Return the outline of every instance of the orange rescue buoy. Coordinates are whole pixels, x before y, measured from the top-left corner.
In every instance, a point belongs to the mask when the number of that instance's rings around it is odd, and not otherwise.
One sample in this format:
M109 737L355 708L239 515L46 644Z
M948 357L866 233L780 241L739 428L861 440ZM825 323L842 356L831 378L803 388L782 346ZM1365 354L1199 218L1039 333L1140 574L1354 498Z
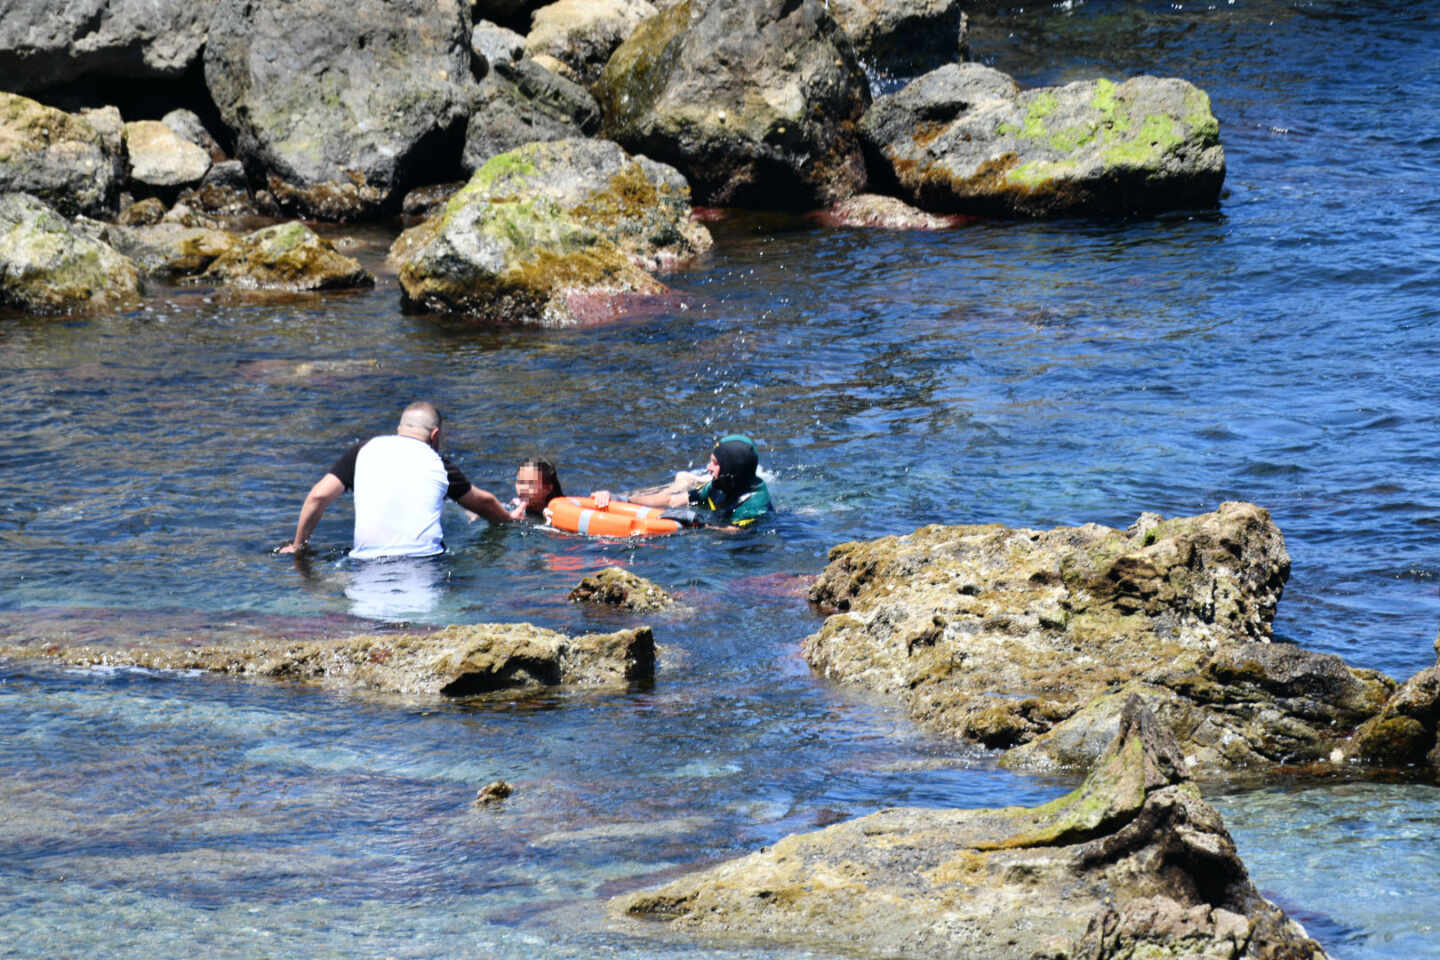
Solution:
M544 513L550 525L560 530L595 536L614 537L648 536L672 533L680 529L681 523L661 516L661 508L644 506L612 500L605 509L599 509L592 498L567 496L553 499L546 506Z

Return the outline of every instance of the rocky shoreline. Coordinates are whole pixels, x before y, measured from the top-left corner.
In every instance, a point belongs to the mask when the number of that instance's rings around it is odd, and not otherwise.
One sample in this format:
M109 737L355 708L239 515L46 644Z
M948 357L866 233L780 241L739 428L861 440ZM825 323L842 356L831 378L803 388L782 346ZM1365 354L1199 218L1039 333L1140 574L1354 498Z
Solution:
M340 16L326 0L262 7L231 0L201 9L174 1L110 3L93 22L25 0L0 25L0 149L0 306L39 314L125 308L161 283L194 282L246 290L319 291L374 284L374 277L293 218L349 222L406 215L423 217L390 251L404 288L401 307L494 321L566 324L604 321L669 294L660 276L702 254L711 243L691 204L814 212L820 223L905 229L950 227L970 216L1124 215L1217 205L1225 171L1219 129L1204 93L1182 80L1139 77L1021 91L1011 78L968 60L967 20L958 1L610 0L603 2L351 3ZM901 71L917 78L897 93L875 98L861 58L872 70ZM235 227L258 216L275 235Z

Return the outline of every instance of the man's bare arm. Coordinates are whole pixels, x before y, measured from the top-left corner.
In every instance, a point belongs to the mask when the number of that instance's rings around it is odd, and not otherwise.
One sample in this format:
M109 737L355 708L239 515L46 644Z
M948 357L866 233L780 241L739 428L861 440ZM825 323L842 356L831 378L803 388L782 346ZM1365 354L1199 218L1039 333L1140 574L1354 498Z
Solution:
M461 497L457 501L462 507L484 518L492 524L507 523L513 519L498 498L489 492L472 485L468 491Z
M324 512L344 491L344 485L340 478L331 473L326 473L310 490L302 506L293 541L279 548L279 553L293 553L305 546Z

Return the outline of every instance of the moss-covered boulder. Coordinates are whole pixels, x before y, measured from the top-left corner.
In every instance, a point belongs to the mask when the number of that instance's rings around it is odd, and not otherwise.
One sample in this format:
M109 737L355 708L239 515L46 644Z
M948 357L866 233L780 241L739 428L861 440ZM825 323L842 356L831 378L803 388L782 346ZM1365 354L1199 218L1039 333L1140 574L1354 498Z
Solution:
M930 526L905 536L837 546L810 597L834 613L802 646L808 662L827 678L891 694L925 725L1005 751L1004 763L1027 769L1086 766L1112 737L1127 693L1139 693L1175 732L1189 770L1198 777L1229 777L1245 770L1265 774L1280 765L1345 760L1349 735L1384 707L1396 683L1373 671L1350 668L1337 657L1271 642L1271 624L1290 566L1283 538L1267 512L1252 504L1225 503L1215 513L1166 520L1147 514L1127 531L1092 525L1043 531L990 526Z
M105 243L87 235L50 206L24 193L0 193L0 304L35 313L60 313L131 306L142 295L140 272L130 260Z
M105 213L112 207L117 187L115 148L87 120L44 105L23 96L0 92L0 192L25 192L49 204L65 216Z
M855 125L870 102L869 88L849 40L819 0L685 0L646 21L613 53L595 90L605 116L605 134L630 149L676 166L688 179L700 204L799 209L825 205L862 190L867 178Z
M526 623L449 626L434 631L293 640L281 636L253 637L241 643L206 643L193 637L178 639L146 637L135 643L72 643L62 636L43 636L30 629L17 636L0 634L0 656L49 659L73 665L124 665L163 669L202 670L252 678L307 683L340 689L371 691L423 699L466 697L496 692L554 686L617 686L654 677L655 647L652 632L645 627L602 634L569 635Z
M922 208L932 211L1030 217L1082 214L1118 215L1215 206L1225 175L1224 154L1208 95L1184 80L1135 77L1118 84L1106 79L1021 91L1010 77L978 64L951 64L925 75L896 93L877 99L860 124L873 175Z
M464 313L488 319L562 325L613 315L632 295L661 295L667 289L647 271L668 268L691 259L712 243L708 231L691 219L688 187L676 170L643 157L632 157L612 142L576 139L532 144L488 160L438 214L399 236L391 251L408 304L419 309Z
M296 291L347 289L373 286L375 278L355 260L340 253L328 242L303 223L293 222L262 229L241 237L212 262L201 276L206 282L256 290Z
M629 894L610 901L613 915L632 920L660 921L687 935L784 944L882 958L1106 958L1205 957L1323 960L1325 952L1301 927L1255 889L1220 816L1185 777L1178 749L1137 698L1128 700L1117 733L1081 788L1042 807L980 810L892 809L807 834L789 836L756 853L671 882L658 890Z

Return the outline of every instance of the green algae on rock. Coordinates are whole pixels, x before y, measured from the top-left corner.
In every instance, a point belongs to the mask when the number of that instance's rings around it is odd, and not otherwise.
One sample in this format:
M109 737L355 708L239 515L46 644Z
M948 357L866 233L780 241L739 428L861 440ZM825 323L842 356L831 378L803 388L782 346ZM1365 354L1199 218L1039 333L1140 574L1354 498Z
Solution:
M355 260L342 254L302 222L291 222L262 229L241 237L229 248L213 260L202 276L205 281L249 289L288 291L326 290L372 287L375 279Z
M612 142L575 139L532 144L492 158L432 217L402 234L390 249L407 302L414 308L472 314L489 319L522 320L560 325L584 321L588 314L576 301L662 294L668 290L647 271L682 264L710 246L709 232L691 219L688 188L676 170L641 156L632 157Z
M0 193L0 303L34 313L53 314L127 306L137 302L142 293L140 274L134 263L107 244L84 233L49 205L25 193Z
M878 99L859 125L872 164L905 197L925 209L945 212L1034 217L1085 214L1117 215L1214 206L1224 179L1225 165L1218 124L1205 92L1178 78L1133 77L1118 85L1106 79L1021 91L1008 76L978 64L952 64L927 74L896 93Z
M1291 563L1279 531L1266 511L1252 504L1224 503L1212 514L1166 520L1147 514L1125 532L1096 525L1041 531L989 526L929 526L909 535L837 546L810 599L834 612L802 646L809 664L829 679L894 695L924 725L1007 752L1002 762L1030 770L1089 764L1113 735L1127 693L1138 693L1176 733L1189 771L1197 777L1229 776L1248 769L1262 773L1279 765L1359 759L1383 764L1385 757L1367 757L1348 740L1357 727L1386 707L1396 683L1376 671L1353 669L1334 656L1271 642L1271 624Z
M870 958L1068 959L1178 956L1323 960L1326 952L1252 884L1221 818L1184 776L1180 750L1136 696L1124 706L1117 734L1079 789L1042 807L980 810L890 809L815 832L790 836L751 855L678 879L657 890L621 895L610 902L612 915L663 922L689 934L855 951Z

